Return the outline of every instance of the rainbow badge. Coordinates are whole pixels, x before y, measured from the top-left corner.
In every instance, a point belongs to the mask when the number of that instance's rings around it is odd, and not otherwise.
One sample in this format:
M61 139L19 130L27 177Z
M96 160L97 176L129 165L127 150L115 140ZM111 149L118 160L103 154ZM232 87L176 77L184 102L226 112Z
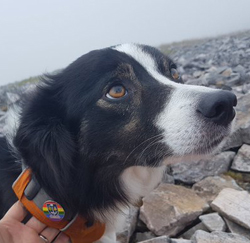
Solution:
M65 212L61 205L54 201L47 201L43 204L43 208L42 209L47 218L48 218L53 221L60 221L64 218L65 214Z

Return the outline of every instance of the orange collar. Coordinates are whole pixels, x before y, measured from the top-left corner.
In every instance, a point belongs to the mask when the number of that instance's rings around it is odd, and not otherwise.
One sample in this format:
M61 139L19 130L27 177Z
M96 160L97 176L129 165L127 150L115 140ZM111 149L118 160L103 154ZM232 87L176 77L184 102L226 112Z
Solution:
M63 232L70 237L72 243L79 243L83 242L87 243L91 243L101 238L104 233L105 229L105 225L98 222L88 228L86 220L81 217L77 215L70 220L67 220L65 216L65 212L61 205L56 202L52 200L47 200L48 198L43 199L43 206L39 207L34 199L27 198L25 191L32 179L32 174L31 169L27 168L22 172L13 185L13 189L15 193L18 198L30 213L40 221L46 225L50 227L58 229ZM41 202L41 198L44 198L44 193L47 197L47 195L43 190L40 194L39 199Z

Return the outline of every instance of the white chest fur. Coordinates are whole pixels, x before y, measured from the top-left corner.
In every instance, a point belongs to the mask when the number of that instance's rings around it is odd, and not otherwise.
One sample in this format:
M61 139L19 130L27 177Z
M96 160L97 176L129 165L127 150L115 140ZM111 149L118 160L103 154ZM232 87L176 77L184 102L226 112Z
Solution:
M124 184L126 191L126 192L129 197L130 201L132 204L137 202L143 197L150 193L160 182L162 178L164 170L165 170L165 166L157 167L156 167L132 166L134 167L130 167L124 171L121 177L121 179Z

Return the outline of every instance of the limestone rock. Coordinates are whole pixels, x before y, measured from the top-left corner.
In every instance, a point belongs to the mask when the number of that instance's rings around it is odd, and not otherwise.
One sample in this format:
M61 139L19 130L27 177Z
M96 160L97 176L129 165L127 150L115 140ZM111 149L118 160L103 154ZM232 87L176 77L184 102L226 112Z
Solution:
M199 216L199 218L206 227L210 232L215 231L223 231L223 233L226 229L226 224L223 219L222 219L218 213L212 213L208 214Z
M142 233L140 232L136 233L135 238L135 242L139 242L149 240L157 237L153 234L153 233L149 231L150 232L146 232Z
M238 185L234 179L229 176L221 175L223 176L220 176L208 177L193 185L192 189L201 197L206 200L209 204L214 200L222 189L227 188L232 188L238 190L242 190L242 188L238 186Z
M169 239L167 236L160 236L162 237L157 237L149 240L138 242L141 243L171 243L170 237Z
M227 79L226 84L230 86L234 86L237 85L242 84L241 79L241 77L239 73L232 73L232 75L228 77L228 81Z
M250 144L250 93L247 94L242 96L238 98L238 103L236 107L237 116L236 117L235 124L232 135L227 139L225 144L223 148L226 150L230 148L239 147L243 145L244 143L246 144Z
M193 243L189 240L181 239L171 239L171 241L169 242L174 243Z
M228 77L230 77L232 73L232 69L230 68L226 68L225 70L221 72L223 76Z
M248 145L244 144L239 150L237 154L234 159L233 163L231 167L232 169L243 172L250 172L250 145Z
M242 93L245 94L250 93L250 84L245 83L245 84L242 85Z
M171 174L170 169L170 167L168 166L166 166L166 169L163 175L162 182L163 183L173 184L175 183L174 178Z
M121 243L128 243L131 237L135 230L138 216L139 210L137 207L130 207L129 210L129 214L127 215L125 225L122 231L117 233L117 240Z
M140 218L147 226L151 231L157 235L161 235L174 236L182 230L189 224L205 211L208 207L207 203L201 198L192 190L181 186L165 184L162 184L157 188L148 196L144 198L143 206L141 207L140 214Z
M247 229L237 224L232 221L227 219L228 218L224 218L225 221L227 225L229 230L231 233L235 233L241 235L242 235L250 240L250 233L249 229Z
M197 182L208 176L212 176L221 174L226 172L229 168L230 164L233 159L236 153L229 151L226 152L223 152L214 156L210 158L192 162L183 162L176 164L171 165L172 173L175 180L177 180L181 181L185 183L192 184Z
M201 222L197 224L182 234L181 237L185 239L191 239L193 235L194 235L197 230L201 230L209 232L207 228L202 222Z
M250 241L246 238L237 234L228 233L217 231L211 232L213 233L208 233L204 231L198 230L192 238L192 242L197 243L250 243Z
M238 191L234 189L226 188L227 189L223 189L211 204L211 206L213 209L234 222L248 229L250 229L250 195L247 191Z

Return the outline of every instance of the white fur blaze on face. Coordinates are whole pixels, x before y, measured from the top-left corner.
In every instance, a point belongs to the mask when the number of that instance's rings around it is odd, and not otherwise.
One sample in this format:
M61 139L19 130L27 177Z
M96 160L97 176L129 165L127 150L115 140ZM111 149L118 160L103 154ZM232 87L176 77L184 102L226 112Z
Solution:
M139 45L133 44L125 44L114 47L113 49L118 51L121 52L125 53L133 58L145 68L149 74L160 82L169 86L174 86L175 83L172 81L168 79L158 72L157 64L156 63L154 59L147 53L143 51Z

